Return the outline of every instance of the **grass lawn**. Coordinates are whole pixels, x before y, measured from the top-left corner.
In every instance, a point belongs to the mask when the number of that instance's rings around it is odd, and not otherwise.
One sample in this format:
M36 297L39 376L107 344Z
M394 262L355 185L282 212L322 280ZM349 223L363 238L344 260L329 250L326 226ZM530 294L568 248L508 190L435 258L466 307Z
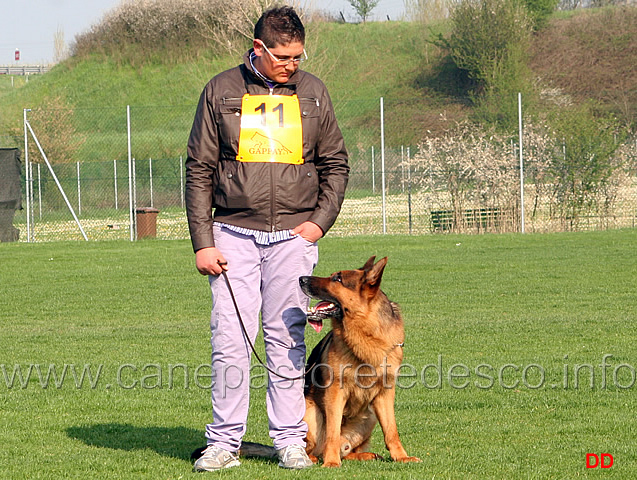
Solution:
M384 236L323 239L317 275L326 275L338 269L360 267L370 255L389 256L382 289L403 307L406 326L405 365L397 393L397 415L400 435L409 454L421 457L422 464L398 465L390 461L346 462L340 470L281 471L272 461L243 459L241 467L219 473L225 478L515 479L632 478L637 470L636 436L637 296L637 230L542 235L426 236ZM0 478L141 478L164 479L195 478L189 458L191 450L205 443L203 429L211 415L209 395L209 290L206 280L195 272L189 241L120 242L1 244L0 297ZM256 379L246 440L268 442L265 393ZM586 453L609 453L615 458L612 468L586 469ZM379 428L375 430L371 450L388 457ZM307 342L310 349L323 336L307 328Z

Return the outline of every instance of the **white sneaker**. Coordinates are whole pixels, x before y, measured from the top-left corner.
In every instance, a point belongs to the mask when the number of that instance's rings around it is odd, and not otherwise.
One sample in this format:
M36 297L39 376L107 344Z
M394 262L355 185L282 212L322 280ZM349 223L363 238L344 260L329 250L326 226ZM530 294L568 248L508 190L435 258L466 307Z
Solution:
M239 466L240 462L236 455L212 444L211 444L202 452L202 456L194 462L194 470L199 472L206 471L214 471Z
M299 445L290 445L277 451L279 458L279 467L290 469L302 469L310 467L314 465L310 458L308 456L303 446Z

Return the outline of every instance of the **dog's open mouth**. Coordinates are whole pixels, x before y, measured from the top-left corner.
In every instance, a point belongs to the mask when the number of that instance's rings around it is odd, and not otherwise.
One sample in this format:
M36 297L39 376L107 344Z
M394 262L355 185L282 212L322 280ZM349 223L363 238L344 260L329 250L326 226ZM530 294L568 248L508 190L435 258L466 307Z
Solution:
M308 323L318 332L322 331L323 324L323 320L328 318L337 317L341 312L340 306L335 303L327 301L320 301L308 310L307 317Z

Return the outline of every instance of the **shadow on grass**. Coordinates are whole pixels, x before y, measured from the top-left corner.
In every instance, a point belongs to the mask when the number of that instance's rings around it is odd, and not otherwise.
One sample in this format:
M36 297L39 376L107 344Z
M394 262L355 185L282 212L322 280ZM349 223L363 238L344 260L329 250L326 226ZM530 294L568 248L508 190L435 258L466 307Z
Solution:
M202 431L183 427L141 427L128 424L112 423L103 424L69 427L66 431L69 437L81 441L90 446L128 451L150 449L161 455L190 461L193 450L206 442Z

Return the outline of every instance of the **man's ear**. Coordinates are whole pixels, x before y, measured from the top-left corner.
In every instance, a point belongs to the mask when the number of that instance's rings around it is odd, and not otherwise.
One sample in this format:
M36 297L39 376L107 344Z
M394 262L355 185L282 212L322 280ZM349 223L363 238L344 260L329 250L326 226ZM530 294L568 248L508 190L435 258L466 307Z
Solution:
M263 44L262 44L260 40L254 39L253 42L253 47L254 51L257 56L262 56L264 52Z

